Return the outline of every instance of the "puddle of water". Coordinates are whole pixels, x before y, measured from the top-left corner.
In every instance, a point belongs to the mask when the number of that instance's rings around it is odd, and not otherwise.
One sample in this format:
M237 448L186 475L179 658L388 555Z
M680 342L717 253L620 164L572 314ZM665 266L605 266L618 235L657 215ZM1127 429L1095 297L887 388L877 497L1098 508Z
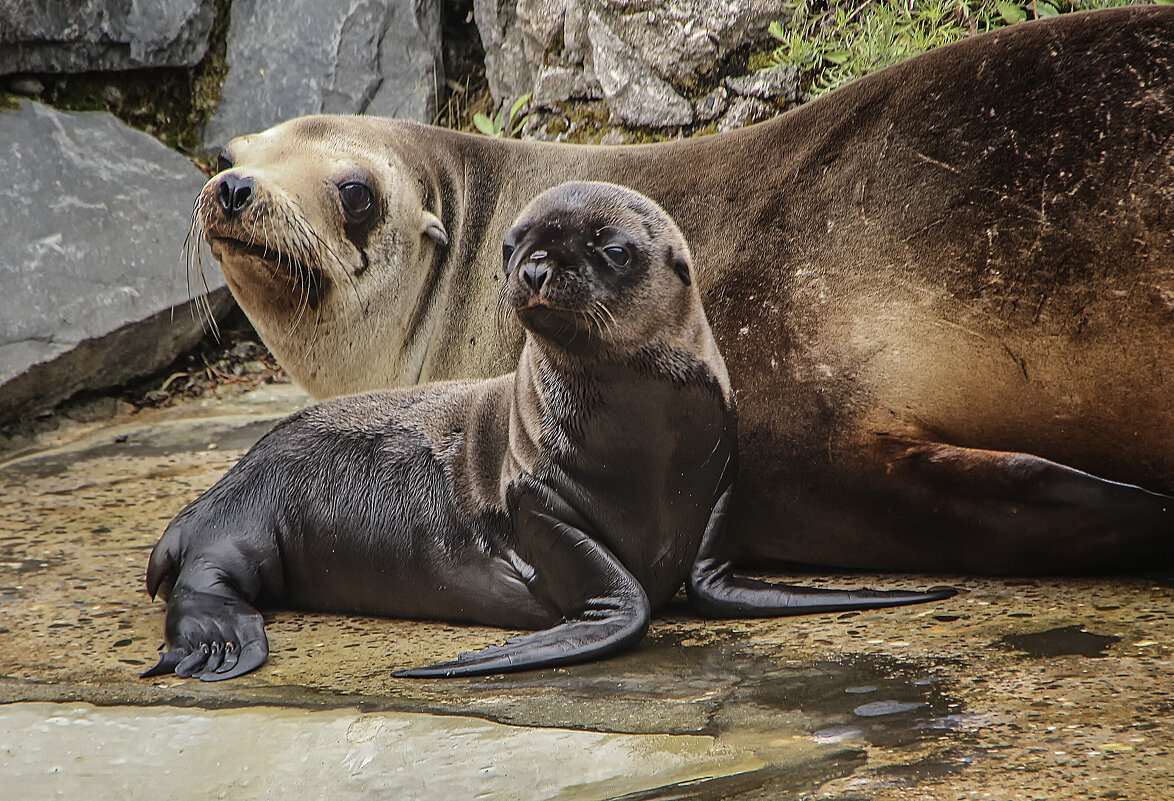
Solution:
M666 732L723 736L760 731L762 743L799 735L811 744L826 742L814 733L842 726L864 731L861 744L888 747L909 746L932 735L915 724L961 711L948 689L929 676L925 662L904 662L887 656L867 655L846 660L793 663L756 654L737 638L687 645L673 633L653 634L636 650L621 659L584 664L563 672L516 674L470 681L460 690L469 703L465 711L516 725L570 727L630 733ZM854 711L869 701L897 706L866 718Z
M1034 633L1004 636L998 641L1000 645L1024 652L1033 657L1046 658L1067 655L1074 655L1095 658L1104 657L1109 647L1120 641L1122 637L1111 635L1099 635L1088 632L1078 625L1073 625Z
M855 707L852 712L859 717L876 717L901 713L916 710L927 705L920 702L903 702L892 700L885 700L868 703Z
M3 797L17 799L73 798L135 800L294 798L367 799L556 799L566 801L615 797L675 784L759 771L764 764L743 752L721 746L707 736L634 735L505 726L473 718L404 713L359 713L353 710L309 711L269 708L211 711L174 708L97 707L85 704L20 703L0 707L0 762L3 766Z
M839 725L818 730L812 733L812 738L818 743L824 744L851 741L860 741L865 739L865 731L858 727L847 725Z

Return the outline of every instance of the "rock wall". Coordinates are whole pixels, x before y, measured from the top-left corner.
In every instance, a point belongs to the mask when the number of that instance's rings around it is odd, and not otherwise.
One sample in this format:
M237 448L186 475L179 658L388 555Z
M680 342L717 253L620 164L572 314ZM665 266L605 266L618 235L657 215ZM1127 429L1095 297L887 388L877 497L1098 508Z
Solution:
M260 131L288 118L315 113L371 114L433 123L443 87L440 0L284 0L234 0L230 14L227 50L228 71L216 113L205 127L202 139L206 151L218 149L234 136Z
M0 0L0 75L19 72L50 73L121 70L148 67L192 67L204 58L213 22L213 0L155 0L149 3L132 0L85 0L69 2L53 2L45 0Z
M728 84L701 91L714 83L723 63L739 50L765 43L769 22L788 16L786 4L777 0L653 0L637 3L621 0L474 0L474 9L485 52L486 73L491 93L499 104L531 92L531 107L544 108L570 100L604 99L614 123L639 127L677 127L709 122L729 113L728 128L754 120L749 112L765 98L794 100L797 90L794 71L785 72L768 86L760 87L754 98L731 106L730 99L742 96L741 87Z

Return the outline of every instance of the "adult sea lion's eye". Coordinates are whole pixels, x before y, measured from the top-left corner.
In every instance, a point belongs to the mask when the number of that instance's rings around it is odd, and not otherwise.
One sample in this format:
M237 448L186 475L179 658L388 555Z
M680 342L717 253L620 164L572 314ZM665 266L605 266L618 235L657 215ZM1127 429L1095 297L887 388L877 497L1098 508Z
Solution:
M232 169L234 165L232 159L225 153L218 154L216 166L217 173L223 172L227 170Z
M609 245L603 248L603 252L606 258L615 265L621 267L627 266L631 257L625 247L618 245Z
M515 246L508 243L503 243L502 254L503 252L503 270L509 271L509 263L515 250Z
M338 187L340 198L346 212L353 218L361 218L371 210L373 203L373 195L371 190L362 183L354 182L349 182Z

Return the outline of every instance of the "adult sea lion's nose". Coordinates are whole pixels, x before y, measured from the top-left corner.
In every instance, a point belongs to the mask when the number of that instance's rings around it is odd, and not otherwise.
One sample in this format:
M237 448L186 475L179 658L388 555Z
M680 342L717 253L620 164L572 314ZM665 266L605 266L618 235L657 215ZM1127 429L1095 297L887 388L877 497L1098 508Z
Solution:
M241 212L250 203L253 192L253 178L239 176L232 173L226 173L221 179L217 191L218 202L225 214L231 217Z

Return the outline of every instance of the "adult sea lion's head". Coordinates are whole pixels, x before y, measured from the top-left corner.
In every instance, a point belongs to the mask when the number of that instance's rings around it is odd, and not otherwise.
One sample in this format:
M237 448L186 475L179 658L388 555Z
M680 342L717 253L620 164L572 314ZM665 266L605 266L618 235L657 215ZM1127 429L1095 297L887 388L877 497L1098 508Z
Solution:
M419 368L411 346L421 293L417 285L433 260L442 256L449 237L440 218L440 192L395 143L397 127L408 130L411 125L350 117L306 117L231 141L218 158L218 172L206 183L196 202L192 229L206 239L224 271L227 283L267 344L301 384L318 397L368 388L353 382L379 370L378 384L414 381ZM402 359L403 364L372 364L369 371L349 362L374 355L381 360ZM388 338L398 338L405 347L386 348Z

